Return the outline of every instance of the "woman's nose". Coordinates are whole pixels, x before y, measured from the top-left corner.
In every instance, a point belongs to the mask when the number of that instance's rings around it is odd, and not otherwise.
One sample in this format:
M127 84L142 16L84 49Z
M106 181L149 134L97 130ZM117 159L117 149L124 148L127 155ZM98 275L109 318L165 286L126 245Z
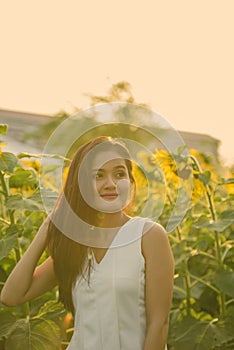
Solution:
M105 187L106 187L110 188L108 187L115 188L116 186L116 182L114 178L110 175L108 176L106 176Z

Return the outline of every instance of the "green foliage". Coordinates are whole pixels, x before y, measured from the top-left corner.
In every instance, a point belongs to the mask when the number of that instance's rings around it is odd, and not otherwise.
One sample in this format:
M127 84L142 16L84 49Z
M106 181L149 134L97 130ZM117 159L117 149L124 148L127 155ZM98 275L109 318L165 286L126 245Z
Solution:
M190 207L183 221L177 227L173 233L169 236L175 259L174 297L171 312L168 343L170 350L227 349L232 349L234 342L234 310L233 306L234 302L234 240L233 229L234 217L232 207L233 194L231 185L232 179L220 179L215 170L210 164L205 164L208 169L202 170L202 166L192 154L180 160L180 164L187 163L186 168L194 177L194 187ZM170 198L174 198L178 183L178 177L182 175L175 171L171 156L156 154L160 165L168 173L175 174L168 177L167 195L163 214L159 217L162 222L167 222L170 212L171 202ZM186 178L182 177L186 188ZM180 159L175 154L174 159Z
M46 216L39 194L38 188L39 170L38 163L34 160L27 161L25 160L31 158L31 154L22 154L18 157L10 152L0 152L0 284L2 285L32 240L34 235ZM0 348L6 350L52 350L61 349L62 340L66 340L66 335L63 324L66 313L62 305L56 301L56 288L55 290L21 306L10 308L4 306L0 304ZM6 132L6 128L0 125L0 133ZM41 262L46 258L46 254L42 255Z
M6 124L0 124L0 134L2 135L6 135L8 127Z
M5 173L12 173L17 163L17 157L13 154L9 152L3 152L1 153L0 162L0 170Z
M178 191L186 191L186 184L192 175L194 182L191 204L183 220L169 236L175 259L175 272L173 304L171 309L168 345L169 350L222 350L234 348L234 253L233 212L232 208L233 194L233 177L221 178L209 164L202 165L194 155L184 157L180 149L174 157L179 165L178 170L173 163L173 157L164 151L155 152L155 157L141 154L138 158L148 166L147 175L156 212L160 212L159 221L165 226L172 212L173 204ZM0 152L0 280L1 286L27 248L46 216L38 187L39 174L41 170L46 176L46 184L50 190L52 203L57 190L50 177L50 173L56 169L56 164L46 169L40 169L39 156L21 152L18 156L8 152ZM0 348L6 350L48 350L61 349L61 344L66 344L70 337L71 322L65 321L69 315L56 300L57 290L54 290L22 306L10 308L0 305ZM132 212L137 215L147 201L147 181L140 169L134 169L138 185L136 205ZM178 188L178 178L183 180L183 188ZM6 126L0 127L0 133L5 134ZM165 187L162 172L166 176L167 185ZM118 96L120 87L113 92ZM59 159L60 155L53 155L54 159ZM47 258L45 253L39 262ZM180 217L175 217L175 221L180 221ZM163 212L160 211L163 203ZM130 93L127 98L132 98Z

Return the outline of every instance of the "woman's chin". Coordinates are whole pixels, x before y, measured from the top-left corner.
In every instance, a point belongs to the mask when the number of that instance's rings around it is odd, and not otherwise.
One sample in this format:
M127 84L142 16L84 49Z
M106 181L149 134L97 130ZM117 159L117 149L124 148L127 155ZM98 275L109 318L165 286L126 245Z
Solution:
M108 198L101 198L101 200L95 201L94 206L96 210L107 213L113 214L123 210L126 206L127 204L125 200L124 204L119 198L112 199Z

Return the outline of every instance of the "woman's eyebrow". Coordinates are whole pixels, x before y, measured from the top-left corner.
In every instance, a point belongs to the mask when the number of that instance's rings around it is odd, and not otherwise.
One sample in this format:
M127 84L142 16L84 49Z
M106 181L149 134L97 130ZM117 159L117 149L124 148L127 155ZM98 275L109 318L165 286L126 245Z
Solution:
M118 166L114 166L113 169L115 170L122 169L126 170L126 166L124 165L116 165ZM100 171L104 171L104 169L100 168L95 168L91 170L94 172L94 173Z
M101 171L105 171L101 168L96 168L98 169L95 168L91 170L93 171L91 172L97 173L95 172Z
M126 166L122 165L118 165L113 168L115 169L122 169L126 170Z

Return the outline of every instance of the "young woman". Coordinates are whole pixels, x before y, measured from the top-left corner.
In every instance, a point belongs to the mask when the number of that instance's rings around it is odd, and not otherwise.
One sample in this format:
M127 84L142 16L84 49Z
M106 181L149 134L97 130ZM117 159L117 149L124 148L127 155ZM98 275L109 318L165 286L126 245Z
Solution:
M162 226L146 218L138 217L131 218L127 213L127 209L134 199L135 185L129 151L120 143L106 136L96 138L80 147L72 160L64 188L52 212L42 225L31 244L8 278L1 293L1 302L9 306L19 305L36 297L58 285L60 299L68 310L72 311L75 318L74 333L67 350L164 350L166 346L169 312L172 298L174 263L167 235ZM41 265L37 266L38 260L47 247L50 255Z

